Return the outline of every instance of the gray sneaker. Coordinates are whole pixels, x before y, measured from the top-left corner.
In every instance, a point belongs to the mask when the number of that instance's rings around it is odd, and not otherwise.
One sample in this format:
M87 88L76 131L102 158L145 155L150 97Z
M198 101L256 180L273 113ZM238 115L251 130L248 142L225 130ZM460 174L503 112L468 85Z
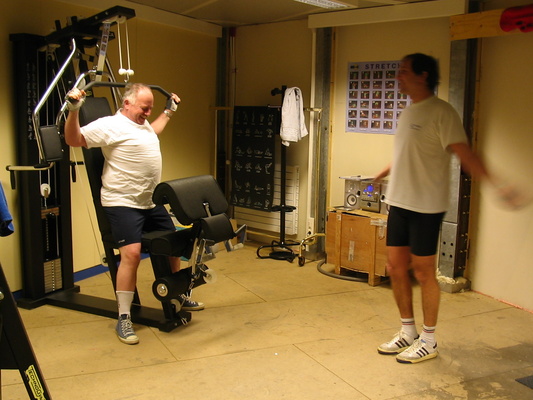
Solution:
M123 314L119 316L118 321L116 327L116 333L120 341L126 344L130 344L131 345L139 343L139 340L133 329L131 318L128 314Z
M416 339L412 345L396 357L397 361L401 363L416 363L431 359L432 359L438 356L437 343L432 346L429 345L424 341L420 339Z
M386 355L391 355L398 354L402 352L412 345L415 339L401 331L399 331L393 338L393 339L388 342L381 344L378 348L378 353Z

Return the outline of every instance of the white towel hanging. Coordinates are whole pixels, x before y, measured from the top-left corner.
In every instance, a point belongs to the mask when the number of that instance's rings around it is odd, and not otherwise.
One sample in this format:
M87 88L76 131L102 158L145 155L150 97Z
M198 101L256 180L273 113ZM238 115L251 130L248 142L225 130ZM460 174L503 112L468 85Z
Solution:
M305 123L303 108L303 97L301 91L298 87L287 88L284 95L281 113L282 115L282 119L280 133L283 145L289 146L291 142L297 142L308 134L308 133Z

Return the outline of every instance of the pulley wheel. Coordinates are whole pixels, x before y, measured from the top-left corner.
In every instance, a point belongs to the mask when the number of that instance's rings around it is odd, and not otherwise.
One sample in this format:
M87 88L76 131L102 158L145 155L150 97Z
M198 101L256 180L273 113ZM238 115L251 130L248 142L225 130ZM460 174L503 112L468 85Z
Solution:
M216 271L211 269L206 269L208 270L204 271L204 278L203 276L204 281L208 284L211 284L216 282L218 278Z

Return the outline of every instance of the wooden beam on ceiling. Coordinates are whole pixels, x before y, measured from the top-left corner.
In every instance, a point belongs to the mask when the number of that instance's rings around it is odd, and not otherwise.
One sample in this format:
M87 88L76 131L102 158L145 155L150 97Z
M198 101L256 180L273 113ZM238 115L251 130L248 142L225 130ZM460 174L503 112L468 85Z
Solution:
M344 10L314 14L309 16L308 23L308 28L321 28L358 25L424 19L431 18L448 17L452 15L463 14L467 11L467 0L441 0L437 1L423 1L379 7L363 8Z
M450 19L450 36L452 41L458 40L510 35L522 33L519 29L515 29L505 32L500 26L501 17L505 9L501 9L497 10L485 11L480 12L451 16Z

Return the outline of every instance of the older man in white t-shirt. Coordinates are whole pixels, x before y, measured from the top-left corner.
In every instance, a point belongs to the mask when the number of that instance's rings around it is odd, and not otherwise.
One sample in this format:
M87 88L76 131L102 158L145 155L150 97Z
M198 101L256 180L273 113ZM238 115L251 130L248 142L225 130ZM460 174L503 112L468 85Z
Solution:
M119 340L127 344L137 344L139 340L133 329L130 313L137 279L137 271L141 258L142 233L158 230L173 230L175 227L165 207L155 205L152 200L152 194L161 177L162 161L158 135L162 133L181 99L173 93L165 110L150 124L147 119L151 114L154 102L153 93L148 86L137 83L126 86L122 107L115 115L101 118L83 127L79 124L79 111L86 94L75 88L68 93L69 113L65 125L65 138L68 145L76 147L101 147L105 160L102 178L101 202L111 226L113 237L120 251L121 259L116 278L116 293L118 305L118 320L116 331ZM183 295L181 309L188 310L199 310L204 308L204 304L195 302ZM176 257L171 257L171 267L173 272L180 270L180 260Z

